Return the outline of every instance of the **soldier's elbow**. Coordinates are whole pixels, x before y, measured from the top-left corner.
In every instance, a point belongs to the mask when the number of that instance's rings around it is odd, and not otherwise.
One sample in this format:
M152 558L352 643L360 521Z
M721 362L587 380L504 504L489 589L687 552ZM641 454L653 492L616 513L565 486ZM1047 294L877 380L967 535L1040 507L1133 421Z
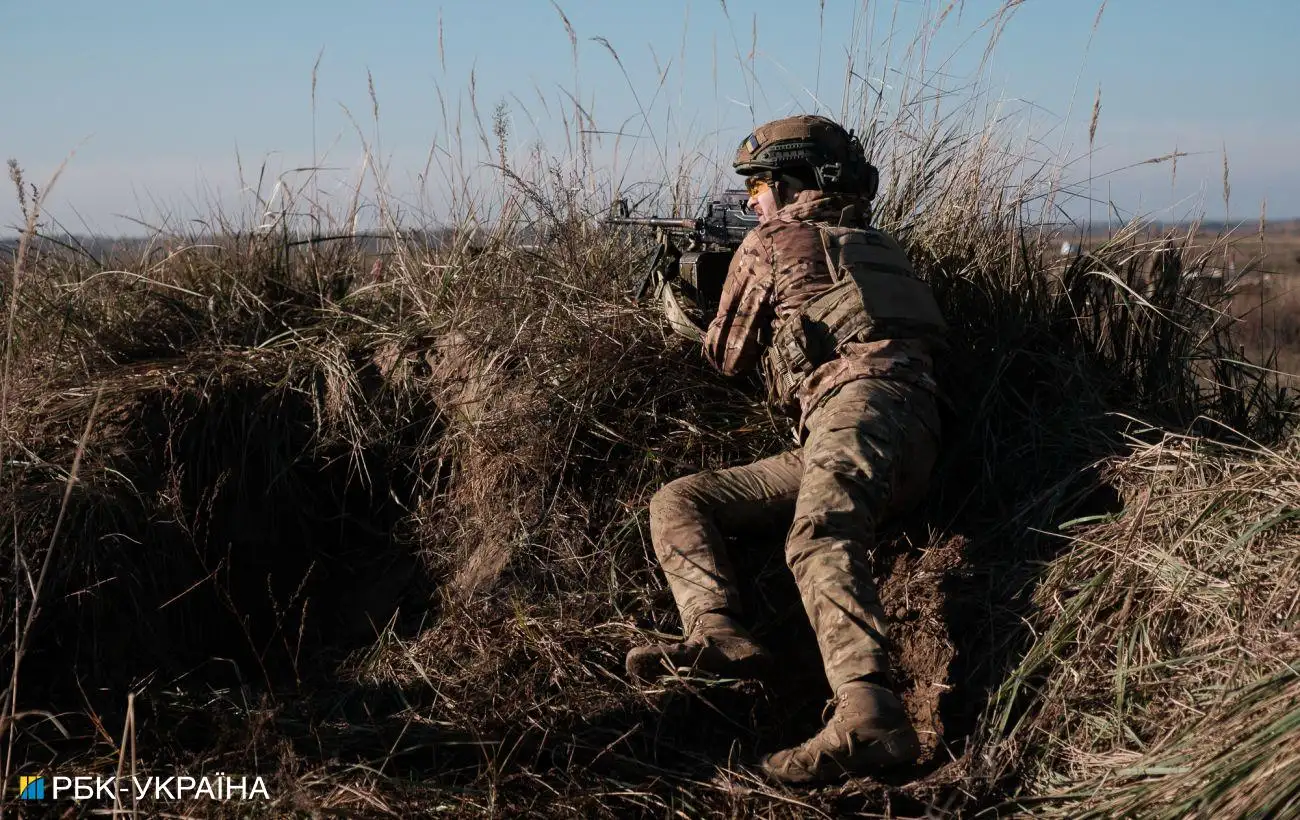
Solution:
M718 363L717 368L724 376L731 377L738 377L743 375L747 372L752 369L752 362L740 360Z

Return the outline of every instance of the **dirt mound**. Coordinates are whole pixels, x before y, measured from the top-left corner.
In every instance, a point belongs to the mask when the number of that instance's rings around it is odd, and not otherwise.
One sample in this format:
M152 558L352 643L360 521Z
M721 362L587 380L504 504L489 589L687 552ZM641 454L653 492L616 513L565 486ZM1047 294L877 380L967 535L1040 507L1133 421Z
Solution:
M952 580L966 570L966 538L956 536L940 539L918 551L908 550L898 555L879 588L881 603L890 619L891 659L905 705L921 740L923 752L920 763L924 765L935 759L947 737L941 709L943 699L959 685L951 679L951 665L957 651L950 632L959 626L950 623L952 610L949 597Z

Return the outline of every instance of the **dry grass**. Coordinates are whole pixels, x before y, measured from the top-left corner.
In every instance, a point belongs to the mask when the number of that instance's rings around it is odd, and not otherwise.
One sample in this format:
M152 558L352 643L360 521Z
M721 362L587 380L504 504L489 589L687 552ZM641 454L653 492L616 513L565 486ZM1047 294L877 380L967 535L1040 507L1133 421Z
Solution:
M1048 796L1039 805L1046 814L1070 817L1286 817L1300 807L1300 744L1294 731L1299 712L1300 603L1295 584L1300 568L1295 550L1297 469L1295 444L1273 452L1218 447L1194 438L1166 434L1157 444L1139 444L1107 466L1131 513L1107 520L1075 537L1070 553L1056 562L1035 592L1045 633L1004 687L1003 720L1009 744L1032 750L1021 763L1031 792ZM1035 704L1012 721L1014 690L1037 678Z
M163 234L109 259L37 239L5 295L12 337L0 544L5 567L6 664L30 647L4 701L10 771L111 771L129 750L142 769L266 773L275 799L262 815L839 816L1284 816L1298 807L1296 508L1300 473L1291 401L1266 371L1240 360L1228 292L1193 276L1211 258L1187 233L1149 238L1132 229L1061 264L1058 235L1026 218L1051 169L1027 169L969 109L934 117L920 82L914 109L871 137L890 182L878 219L900 233L954 322L954 348L939 373L950 399L944 455L928 505L888 533L879 568L912 714L931 732L923 763L885 779L801 792L764 786L747 767L757 753L803 738L818 725L827 689L772 526L747 539L744 564L758 632L788 658L787 673L765 685L676 680L639 690L621 672L627 647L679 628L648 542L645 502L670 477L775 453L787 445L754 380L724 382L627 295L644 243L599 225L611 189L580 162L516 162L502 143L497 220L474 209L439 234L391 233L385 242L305 242L287 225L256 231L233 219L194 235ZM196 803L193 814L244 811ZM44 587L34 579L56 548Z

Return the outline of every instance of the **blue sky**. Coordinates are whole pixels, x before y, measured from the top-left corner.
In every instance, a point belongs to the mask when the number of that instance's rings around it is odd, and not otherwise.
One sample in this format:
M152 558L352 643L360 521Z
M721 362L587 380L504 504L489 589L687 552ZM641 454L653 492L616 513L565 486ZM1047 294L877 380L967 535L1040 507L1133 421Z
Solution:
M470 124L470 79L482 121L503 101L510 117L512 149L565 153L563 117L579 99L601 130L625 132L623 140L604 137L596 154L624 181L651 177L661 160L687 158L699 171L728 163L732 148L754 123L824 104L823 111L839 116L849 54L859 70L897 86L905 48L922 20L933 19L948 3L839 0L694 0L560 0L577 38L577 66L560 12L549 0L438 3L240 0L203 4L156 0L50 0L44 3L9 3L0 16L0 65L7 80L0 152L21 162L29 180L40 183L75 149L48 207L67 229L118 232L132 227L127 219L191 218L241 201L237 156L249 178L265 162L272 175L316 162L340 169L321 176L345 192L361 172L364 140L381 158L390 188L410 201L426 166L443 164L448 151L472 169L485 157ZM979 86L1015 132L1033 136L1044 151L1076 159L1087 153L1087 123L1098 86L1103 96L1095 152L1070 167L1079 178L1180 149L1194 154L1181 160L1175 180L1167 163L1098 178L1091 191L1129 213L1222 218L1222 150L1226 146L1231 172L1231 217L1253 219L1266 198L1270 217L1300 217L1300 58L1293 40L1300 27L1300 4L1292 0L1253 0L1248 11L1208 0L1112 0L1093 35L1098 3L1073 0L1026 0L1011 17ZM929 45L927 65L951 89L972 84L998 3L972 0L956 6ZM17 207L8 193L0 201L0 226L17 223ZM445 173L423 183L435 210ZM380 111L376 129L366 74L372 76ZM310 78L319 55L314 118ZM597 37L605 38L624 64L620 67Z

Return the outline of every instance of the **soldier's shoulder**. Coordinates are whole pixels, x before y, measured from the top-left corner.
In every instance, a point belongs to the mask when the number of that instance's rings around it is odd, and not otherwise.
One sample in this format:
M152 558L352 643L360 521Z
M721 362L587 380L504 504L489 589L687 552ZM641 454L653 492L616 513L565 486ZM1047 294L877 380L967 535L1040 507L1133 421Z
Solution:
M819 223L811 220L790 215L778 214L775 218L764 224L759 226L758 231L763 231L763 235L766 239L771 240L782 235L813 233L819 232Z
M782 235L786 235L793 229L799 229L800 223L783 218L779 215L774 218L759 225L749 232L743 241L742 246L756 249L760 247L771 248L774 243L780 243Z
M734 272L740 275L749 275L757 264L771 256L772 246L771 235L765 231L766 225L759 225L747 233L736 250L734 256Z
M760 224L751 230L745 235L737 249L737 253L742 255L759 252L765 246L771 246L771 234L766 230L768 226L764 224Z

